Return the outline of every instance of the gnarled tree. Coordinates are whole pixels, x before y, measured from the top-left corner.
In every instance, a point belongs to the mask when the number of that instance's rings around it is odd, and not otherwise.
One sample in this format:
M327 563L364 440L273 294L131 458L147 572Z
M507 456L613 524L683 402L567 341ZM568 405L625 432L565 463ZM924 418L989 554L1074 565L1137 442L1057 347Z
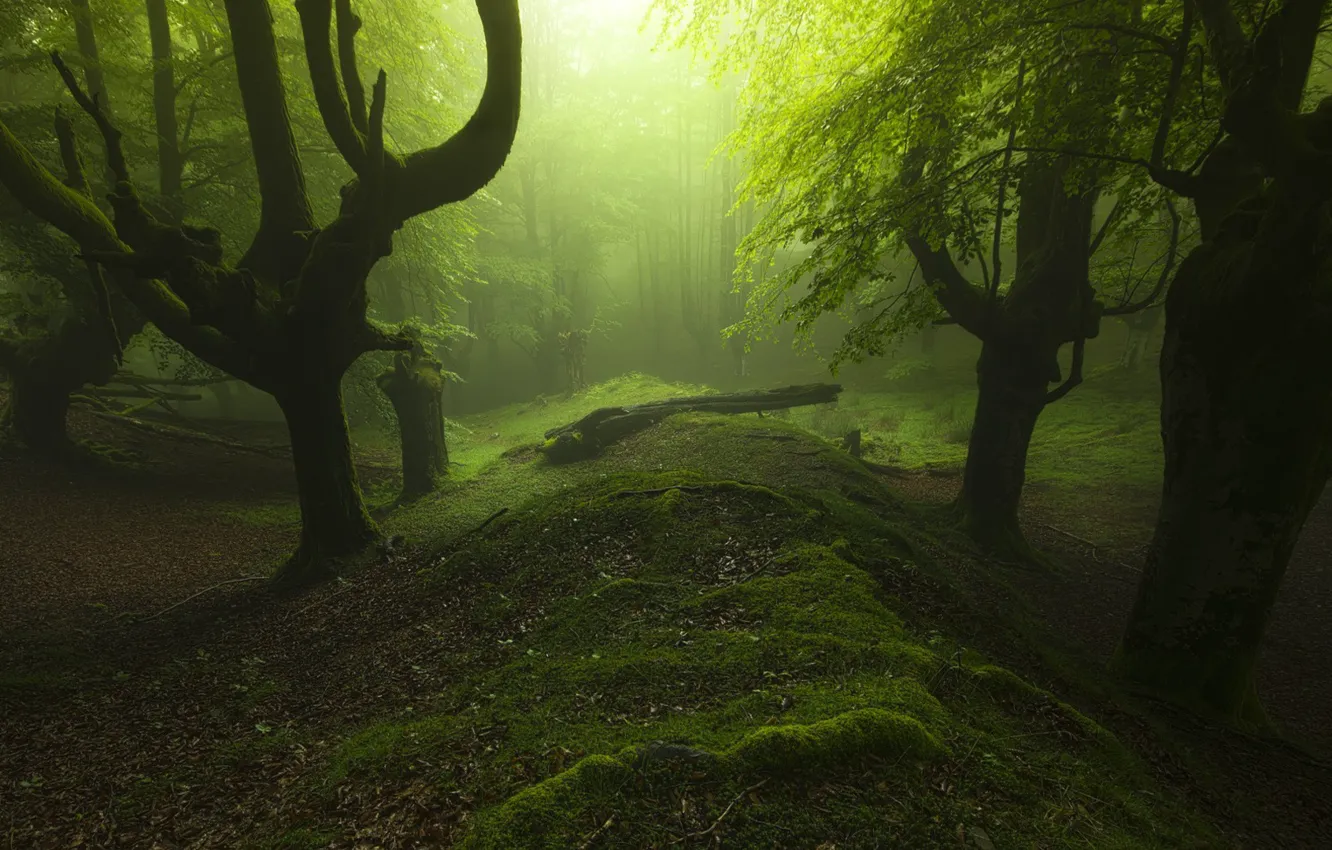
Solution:
M1332 469L1332 371L1326 368L1332 342L1332 101L1301 111L1317 35L1327 19L1327 0L1287 0L1249 36L1241 24L1240 3L1224 0L1194 0L1206 33L1212 69L1226 97L1221 125L1227 135L1195 176L1157 170L1156 179L1194 201L1204 240L1181 264L1167 298L1165 338L1161 361L1165 471L1161 506L1137 598L1114 666L1129 679L1186 705L1248 721L1264 720L1253 681L1261 640L1297 538Z
M234 265L224 263L218 233L163 223L144 206L127 178L119 181L113 194L114 226L94 206L55 179L0 125L0 178L27 207L79 241L87 254L111 271L118 286L161 331L203 360L273 395L284 413L290 433L302 514L301 543L279 577L296 583L324 573L337 559L358 553L377 538L378 530L365 509L352 459L341 388L342 375L365 351L411 349L411 336L378 325L368 317L367 274L392 249L392 235L410 218L471 196L492 178L506 160L518 123L521 69L521 32L517 0L477 0L488 49L486 86L476 111L457 133L440 145L403 156L385 150L383 121L388 76L381 70L368 103L356 66L354 41L359 25L347 0L337 0L337 61L333 49L333 0L298 0L305 48L320 114L333 143L356 175L343 189L339 216L322 229L316 225L288 109L268 0L225 0L234 58L261 195L260 224L248 248ZM119 156L119 134L93 102L80 96L103 130L112 162Z

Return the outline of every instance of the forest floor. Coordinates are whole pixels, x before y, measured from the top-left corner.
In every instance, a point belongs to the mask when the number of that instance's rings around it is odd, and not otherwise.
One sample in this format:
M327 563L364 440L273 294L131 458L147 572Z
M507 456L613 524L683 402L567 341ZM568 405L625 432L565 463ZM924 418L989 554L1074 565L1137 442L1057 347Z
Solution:
M415 544L366 576L329 586L296 606L268 598L251 579L267 572L293 544L295 525L292 483L280 427L209 424L218 441L166 437L81 412L73 417L77 437L111 447L124 462L58 470L15 452L0 452L0 515L12 519L0 528L0 715L0 848L91 846L241 846L245 830L312 822L265 846L437 846L452 842L485 804L461 778L447 803L425 798L419 783L374 774L370 781L344 782L368 748L377 759L399 747L370 738L348 751L343 731L376 722L388 704L408 714L439 694L443 680L497 663L492 649L444 656L406 639L424 626L426 609L461 607L474 577L462 573L446 597L413 595L406 585L428 565L441 570L483 522L534 493L522 470L532 455L513 451L578 409L661 396L662 385L629 381L595 389L575 402L520 406L458 422L455 480L436 501L388 518L387 527ZM1185 798L1243 847L1332 847L1332 672L1324 647L1332 645L1332 505L1325 499L1309 522L1287 579L1263 658L1261 690L1273 719L1310 752L1171 719L1180 748L1161 747L1154 723L1097 700L1095 716L1132 745L1160 783ZM1059 566L1054 571L1006 569L992 599L971 603L1004 609L1009 589L1030 604L1032 618L1050 627L1057 663L994 646L1002 660L1047 688L1080 690L1112 650L1132 596L1157 497L1138 453L1085 447L1087 456L1110 461L1093 487L1058 463L1044 471L1040 444L1023 514L1027 533ZM946 503L960 480L949 458L957 440L936 439L935 457L909 458L879 442L880 457L931 467L880 478L888 489L923 505ZM1029 846L1102 846L1121 827L1099 801L1048 811L1077 825L1064 841L1046 836ZM391 445L360 439L361 476L373 501L387 502L395 483ZM658 843L703 847L731 810L695 800L694 819ZM447 738L481 772L497 728L476 722L465 736ZM336 801L283 791L307 782L307 761L334 764ZM987 847L978 809L974 828L951 808L935 816L964 846ZM885 406L883 398L858 397L817 429L829 434ZM1130 411L1102 431L1120 443L1141 443L1142 417ZM475 623L454 621L451 632L431 620L445 644L473 645ZM578 476L552 472L535 485L549 495L588 484ZM875 419L901 433L916 414L898 409ZM537 621L526 607L510 633L517 638ZM643 467L668 470L671 455L653 467L653 445L643 445ZM577 827L595 843L602 813ZM551 771L513 763L523 782ZM949 604L925 595L908 600L928 610ZM544 597L522 603L540 613L558 603ZM795 465L828 462L812 448ZM934 417L941 431L965 411ZM691 431L670 438L702 450ZM251 812L257 802L277 797L271 811ZM759 829L737 814L734 829ZM989 826L1001 848L1004 823ZM189 783L171 772L189 763ZM954 639L987 643L977 631ZM947 773L942 793L963 780ZM573 758L570 748L547 758Z

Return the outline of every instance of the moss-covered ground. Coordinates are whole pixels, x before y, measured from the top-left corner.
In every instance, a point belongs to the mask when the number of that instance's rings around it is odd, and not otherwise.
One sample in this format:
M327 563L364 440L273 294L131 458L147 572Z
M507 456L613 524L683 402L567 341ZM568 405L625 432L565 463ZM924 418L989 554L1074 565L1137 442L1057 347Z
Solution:
M948 633L967 607L955 594L967 594L927 554L948 544L865 467L796 423L818 411L784 417L679 415L585 463L554 467L535 448L545 430L597 407L698 391L631 377L575 399L520 407L469 420L456 430L454 457L465 464L444 491L388 515L385 528L438 553L418 575L423 594L464 586L470 590L462 630L473 642L450 650L449 671L465 671L432 696L360 728L345 729L320 768L305 777L300 793L332 801L354 786L399 786L435 800L468 801L439 839L488 848L727 846L744 847L1209 847L1219 841L1206 824L1162 791L1110 732ZM321 846L331 824L315 818L277 833L278 846ZM861 417L869 399L852 397L841 408Z
M21 847L97 845L281 848L363 847L584 848L1206 848L1235 846L1218 831L1218 815L1262 819L1236 803L1199 806L1188 772L1163 763L1152 731L1089 663L1048 637L1002 566L986 563L928 509L903 502L885 477L840 451L831 440L849 420L869 434L873 458L905 467L946 462L947 439L892 457L881 453L888 432L922 444L929 394L848 394L837 407L773 416L677 416L623 441L590 462L553 466L538 452L543 433L595 408L699 392L632 375L582 394L461 419L451 431L455 473L440 493L395 506L391 479L374 480L371 491L387 533L407 538L384 562L294 600L273 599L251 584L207 608L184 608L106 642L108 657L124 649L124 667L102 660L77 692L50 689L0 737L10 836ZM1083 416L1082 469L1129 451L1070 404L1069 424ZM228 520L271 529L287 522L288 501L228 506ZM391 448L362 433L358 447L385 455ZM1072 473L1075 465L1041 461L1053 472Z

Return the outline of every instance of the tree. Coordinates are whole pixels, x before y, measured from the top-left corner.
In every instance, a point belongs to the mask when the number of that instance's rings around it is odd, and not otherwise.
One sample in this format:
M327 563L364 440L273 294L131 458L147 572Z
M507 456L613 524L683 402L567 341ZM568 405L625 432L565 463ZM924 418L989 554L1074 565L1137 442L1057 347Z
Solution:
M377 538L378 530L366 511L352 461L341 387L342 375L365 351L411 351L412 335L392 330L369 319L366 279L377 261L391 253L393 233L415 216L471 196L492 178L506 160L518 122L521 68L521 37L517 0L477 0L488 51L486 86L476 110L466 124L445 143L404 156L384 150L387 75L381 70L368 102L357 68L354 40L360 25L347 0L337 0L337 59L331 45L333 0L301 0L297 4L315 99L328 136L355 176L343 189L339 214L326 228L317 227L289 112L272 17L267 0L225 0L232 46L261 198L260 226L235 266L223 263L221 238L217 231L165 224L142 204L120 154L119 134L105 113L71 84L71 89L101 127L117 182L113 197L114 227L93 204L57 182L0 124L0 179L25 206L77 240L85 253L110 271L121 290L165 333L199 358L273 395L284 413L290 433L302 514L301 543L279 577L296 583L324 574L337 559L358 553Z
M1129 680L1188 706L1253 723L1264 720L1253 680L1261 641L1295 542L1332 469L1332 374L1325 368L1332 332L1328 213L1332 197L1332 99L1304 111L1304 93L1318 34L1328 15L1324 0L1287 0L1264 19L1250 4L1223 0L1194 0L1209 48L1211 70L1224 95L1220 124L1226 135L1196 175L1160 171L1156 179L1195 203L1203 240L1181 264L1167 297L1161 371L1165 469L1161 506L1137 596L1114 667Z
M742 269L760 267L773 251L808 249L805 258L755 288L744 329L758 334L769 321L793 321L803 333L865 289L874 294L859 305L871 315L849 333L833 364L883 352L890 341L944 315L980 340L977 407L957 511L962 526L986 548L1022 555L1029 552L1017 521L1028 447L1040 413L1079 384L1086 341L1097 335L1102 315L1141 308L1143 303L1107 308L1092 285L1092 258L1113 230L1160 208L1160 194L1140 165L1161 160L1174 109L1123 109L1129 93L1149 92L1161 102L1178 100L1190 34L1163 8L1113 2L1043 5L945 2L894 5L852 0L821 4L772 2L750 7L746 20L732 20L727 0L690 4L661 0L666 26L697 47L713 52L717 69L746 72L743 117L734 143L753 159L743 196L763 205L764 217L742 245ZM906 252L918 269L904 283L884 260ZM1073 347L1067 375L1058 360L1065 346ZM1176 149L1197 143L1186 135Z

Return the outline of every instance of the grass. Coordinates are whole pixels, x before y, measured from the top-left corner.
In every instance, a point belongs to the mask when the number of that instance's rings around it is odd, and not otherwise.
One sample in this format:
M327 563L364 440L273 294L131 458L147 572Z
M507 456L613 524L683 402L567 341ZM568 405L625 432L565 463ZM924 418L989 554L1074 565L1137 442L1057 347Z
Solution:
M1156 397L1147 392L1135 393L1111 372L1089 374L1087 382L1064 399L1046 408L1037 424L1029 454L1028 481L1038 484L1097 487L1110 480L1131 487L1156 487L1160 480L1162 460ZM953 467L964 465L976 395L975 389L953 380L926 389L915 383L908 389L890 392L845 391L835 409L808 409L791 411L788 420L827 437L837 437L860 427L869 458L910 468Z

